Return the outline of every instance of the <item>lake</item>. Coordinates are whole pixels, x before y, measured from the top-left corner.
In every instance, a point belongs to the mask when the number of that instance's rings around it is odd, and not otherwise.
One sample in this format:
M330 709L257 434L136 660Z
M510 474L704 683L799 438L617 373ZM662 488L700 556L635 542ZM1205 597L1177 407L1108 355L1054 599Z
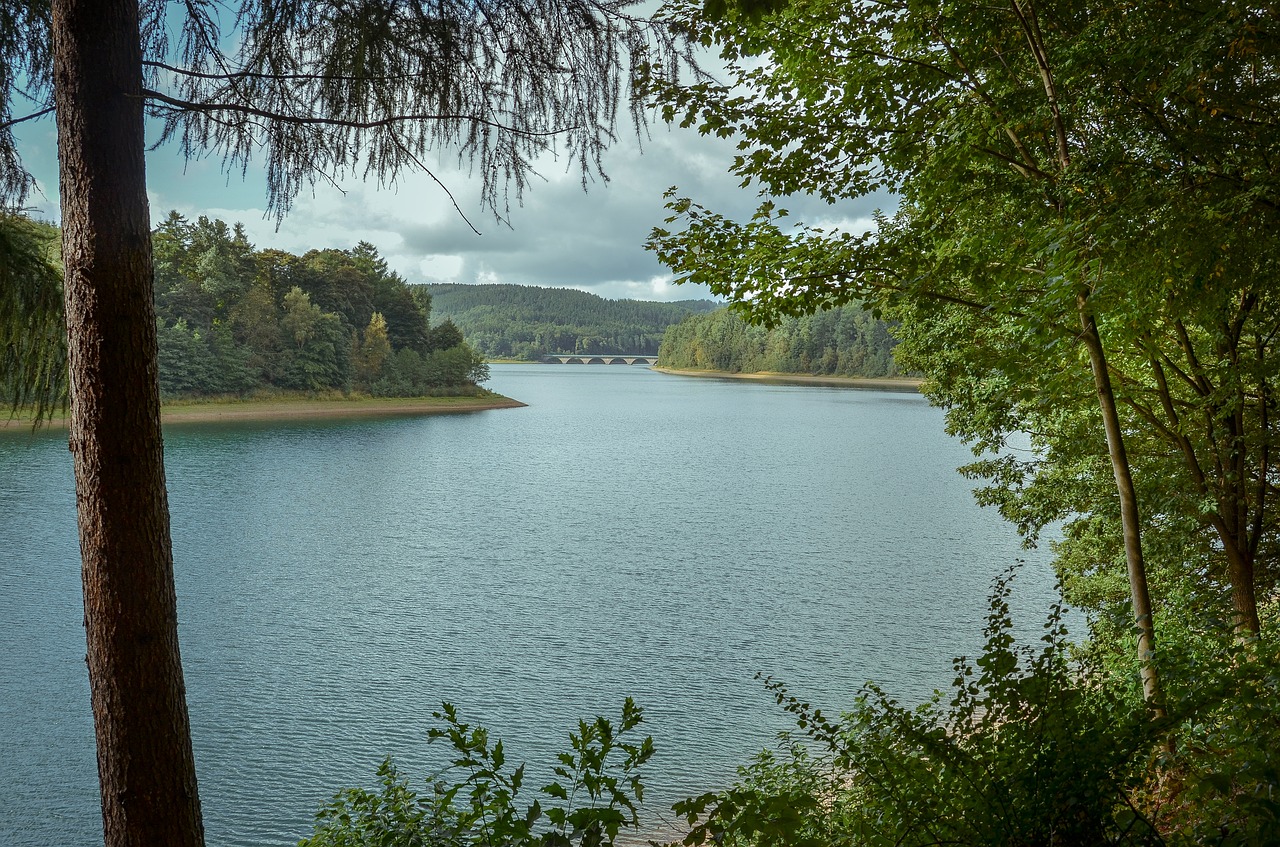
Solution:
M208 844L218 847L292 844L310 832L313 812L343 785L373 785L376 766L387 754L415 778L438 766L445 751L425 743L432 712L445 700L504 740L509 759L530 761L532 789L581 716L615 715L628 694L642 706L659 751L648 769L647 822L656 833L668 824L672 800L722 786L789 722L753 675L773 674L814 705L838 712L869 678L910 702L951 681L951 657L979 649L991 578L1021 557L1013 607L1030 634L1055 596L1046 552L1021 550L1013 528L971 502L971 483L954 472L971 454L943 431L942 414L916 394L681 378L634 366L495 365L489 387L530 404L527 408L447 416L370 420L171 426L165 431L182 647ZM86 677L73 487L65 433L0 433L0 845L101 844L93 738Z

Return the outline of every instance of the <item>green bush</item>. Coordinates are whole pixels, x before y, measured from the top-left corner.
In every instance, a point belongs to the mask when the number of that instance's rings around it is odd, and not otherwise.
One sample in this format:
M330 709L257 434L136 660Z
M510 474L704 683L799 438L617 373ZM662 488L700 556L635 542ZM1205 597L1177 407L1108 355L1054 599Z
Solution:
M794 716L803 740L787 738L778 752L766 752L740 771L740 782L728 791L708 794L677 804L676 810L692 827L685 845L791 845L807 847L838 845L1147 845L1164 843L1135 801L1166 725L1153 724L1146 709L1089 667L1072 659L1061 607L1054 607L1038 647L1018 647L1011 632L1008 574L998 580L992 597L983 654L974 661L958 658L951 690L916 708L904 707L875 685L864 687L853 710L834 722L772 680L766 683L781 705Z
M981 847L1073 847L1077 845L1261 847L1280 844L1280 649L1273 634L1243 642L1228 630L1170 637L1156 657L1166 684L1168 718L1153 720L1130 670L1119 671L1068 641L1062 606L1053 607L1038 645L1017 644L1008 607L1010 573L994 584L981 656L955 659L953 685L918 707L905 707L876 685L864 686L852 710L834 721L772 679L764 682L798 728L743 768L734 787L682 801L673 808L691 827L683 844L723 847L922 847L929 844ZM640 710L628 699L618 729L602 717L580 724L540 800L523 800L524 768L508 769L501 741L491 745L486 730L461 723L454 708L446 704L430 737L453 746L455 783L445 771L420 795L387 760L379 770L380 790L344 790L317 817L316 831L302 847L471 847L609 847L623 830L635 831L643 788L636 770L653 754L652 740L626 741L641 719Z
M523 801L524 765L509 770L501 740L490 745L488 730L461 722L452 704L433 714L444 725L429 731L430 741L449 741L455 756L449 769L430 782L428 791L419 795L386 759L379 769L379 790L345 789L318 813L314 835L300 842L300 847L424 847L428 845L484 845L488 847L611 847L621 831L638 828L637 805L643 798L643 786L638 770L653 754L653 739L630 740L643 717L640 708L627 698L617 727L604 717L579 722L578 732L570 735L571 749L558 755L555 779L539 790L544 800ZM449 782L450 771L461 773L461 780Z
M1219 631L1167 648L1166 666L1175 672L1167 675L1178 683L1170 686L1170 712L1179 716L1176 749L1152 788L1150 802L1171 843L1228 847L1269 847L1280 844L1280 648L1273 637L1243 642L1229 632Z

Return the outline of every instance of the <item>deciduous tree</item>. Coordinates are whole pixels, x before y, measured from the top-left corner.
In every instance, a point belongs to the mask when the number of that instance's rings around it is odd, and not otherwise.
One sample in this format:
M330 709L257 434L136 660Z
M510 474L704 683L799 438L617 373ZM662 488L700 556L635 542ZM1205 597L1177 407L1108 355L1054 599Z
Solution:
M675 2L668 13L706 45L720 47L731 82L679 85L654 77L649 85L668 119L740 141L732 170L767 195L815 194L833 203L886 190L897 195L898 209L870 234L785 226L784 213L767 197L751 222L733 222L682 198L670 204L684 231L655 230L651 245L683 278L707 283L763 322L865 297L879 308L958 329L927 360L939 400L952 407L951 427L981 448L1000 448L1009 433L1053 424L1052 404L1084 412L1092 433L1079 449L1106 461L1124 554L1148 698L1158 703L1153 617L1141 532L1174 516L1215 535L1217 544L1257 550L1269 503L1271 382L1258 374L1272 361L1269 295L1276 207L1276 27L1274 17L1248 4L1015 0L1000 4L883 3L865 6L840 0L796 0L787 4ZM1185 476L1141 503L1135 474L1134 439L1146 448L1161 440L1185 458ZM1231 584L1240 629L1258 632L1254 574L1228 557L1216 570ZM1023 462L1001 480L1016 486L1052 465ZM1199 494L1197 507L1175 503L1182 478ZM1217 237L1239 222L1254 236L1247 242ZM918 339L945 340L925 327ZM1197 303L1181 315L1170 305Z
M387 333L387 323L380 313L374 312L367 327L363 332L356 362L356 377L363 385L368 386L375 382L381 374L384 364L393 351Z

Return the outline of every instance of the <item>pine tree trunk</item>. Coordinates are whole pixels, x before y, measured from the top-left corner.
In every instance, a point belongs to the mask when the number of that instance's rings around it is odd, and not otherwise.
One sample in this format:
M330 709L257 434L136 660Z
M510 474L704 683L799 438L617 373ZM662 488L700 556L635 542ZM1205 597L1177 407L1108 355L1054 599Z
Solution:
M1125 446L1115 398L1109 375L1105 353L1095 319L1088 305L1087 294L1078 295L1077 304L1082 328L1081 339L1088 353L1104 424L1109 456L1119 496L1125 556L1131 593L1131 600L1138 636L1137 652L1145 699L1159 718L1165 714L1163 697L1158 673L1153 661L1155 639L1154 620L1142 548L1137 498Z
M145 180L138 0L53 0L54 79L59 152L70 388L70 446L74 458L92 708L95 722L105 841L107 847L197 847L203 836L177 637L176 603L159 412L149 215Z

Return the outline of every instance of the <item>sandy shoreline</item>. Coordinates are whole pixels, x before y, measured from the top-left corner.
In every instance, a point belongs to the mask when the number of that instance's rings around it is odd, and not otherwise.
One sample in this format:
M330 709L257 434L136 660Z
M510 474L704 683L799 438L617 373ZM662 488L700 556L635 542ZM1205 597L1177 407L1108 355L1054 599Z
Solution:
M390 416L411 416L462 413L524 407L524 403L499 395L485 397L369 398L328 400L252 400L180 404L162 407L162 421L166 424L274 421L296 419L337 419ZM31 428L31 418L1 418L0 429ZM66 427L66 418L58 415L48 424L53 427Z
M922 382L920 378L902 377L876 378L809 375L767 372L763 373L733 373L716 371L688 370L654 366L652 370L672 375L703 378L748 380L773 384L794 385L807 385L888 391L917 392Z

